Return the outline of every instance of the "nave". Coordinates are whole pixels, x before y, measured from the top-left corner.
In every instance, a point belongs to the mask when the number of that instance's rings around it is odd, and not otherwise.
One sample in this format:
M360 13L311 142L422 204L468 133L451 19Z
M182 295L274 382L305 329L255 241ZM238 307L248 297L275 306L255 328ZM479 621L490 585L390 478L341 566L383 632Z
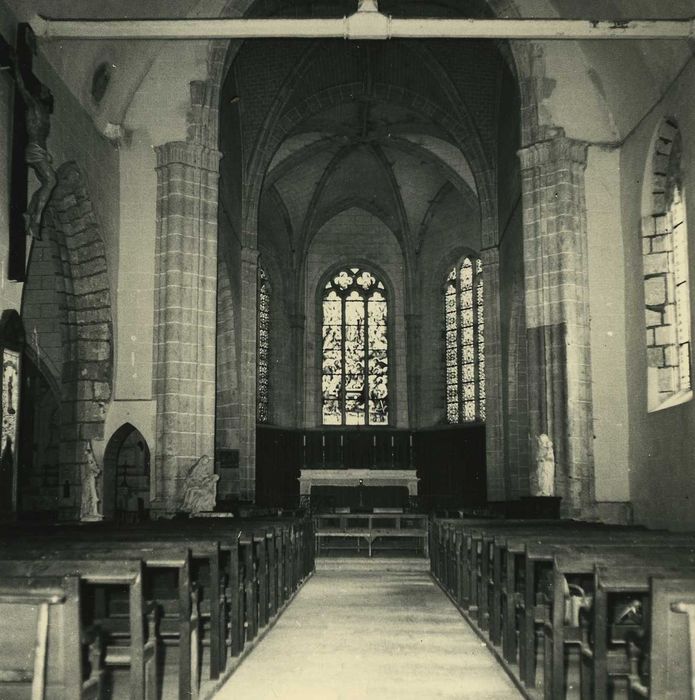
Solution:
M0 539L0 689L2 700L207 700L211 698L332 698L349 700L403 698L526 698L530 700L694 700L693 631L695 620L695 534L569 520L454 517L428 517L426 557L416 550L403 559L404 529L366 528L360 520L346 518L345 540L371 538L372 547L353 551L352 557L315 557L322 520L303 513L272 515L259 510L244 517L203 517L114 527L106 523L8 527ZM382 556L369 557L378 538Z
M254 651L216 696L216 700L229 700L233 698L331 700L413 700L425 698L448 698L460 700L513 700L522 696L489 651L428 574L426 561L422 559L330 559L320 558L314 573L263 643Z

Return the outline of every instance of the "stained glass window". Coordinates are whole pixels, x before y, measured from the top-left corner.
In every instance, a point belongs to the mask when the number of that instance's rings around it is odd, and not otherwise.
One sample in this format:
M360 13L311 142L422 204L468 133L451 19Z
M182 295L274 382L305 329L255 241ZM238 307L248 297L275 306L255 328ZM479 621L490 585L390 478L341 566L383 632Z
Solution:
M482 260L468 255L449 271L444 289L446 405L446 417L448 423L459 423L485 420L484 314Z
M332 276L323 289L322 308L322 420L324 425L388 425L388 341L387 328L388 312L386 291L383 283L370 272L358 267L344 268Z
M269 423L269 356L270 310L270 297L271 291L269 281L263 269L259 264L258 269L257 300L257 419L259 423Z

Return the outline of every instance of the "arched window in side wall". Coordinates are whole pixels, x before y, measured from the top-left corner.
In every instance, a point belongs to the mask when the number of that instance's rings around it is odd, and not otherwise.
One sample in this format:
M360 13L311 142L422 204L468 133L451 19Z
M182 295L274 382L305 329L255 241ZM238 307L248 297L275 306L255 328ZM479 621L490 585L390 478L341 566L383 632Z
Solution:
M470 255L464 257L449 271L444 288L446 391L446 421L453 424L485 420L485 372L483 284L482 261L478 258Z
M648 363L648 407L650 411L658 410L691 397L691 339L688 240L684 184L681 166L682 141L680 132L675 121L665 120L659 130L654 149L652 169L653 210L645 225L642 244L644 276L646 336Z
M266 274L259 263L258 269L257 292L257 423L269 423L269 366L270 348L269 344L270 324L270 303L271 287Z
M388 363L388 306L385 286L373 273L355 266L339 270L329 278L322 292L322 424L327 425L387 425L389 420Z

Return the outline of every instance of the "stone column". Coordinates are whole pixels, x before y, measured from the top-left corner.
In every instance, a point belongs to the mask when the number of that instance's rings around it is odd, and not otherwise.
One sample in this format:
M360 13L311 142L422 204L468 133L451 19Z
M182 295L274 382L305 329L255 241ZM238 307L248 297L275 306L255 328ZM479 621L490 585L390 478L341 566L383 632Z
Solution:
M256 426L257 327L257 283L259 250L246 246L241 248L241 317L240 321L241 337L240 378L240 499L246 501L255 501Z
M217 202L220 153L198 144L183 142L171 142L156 148L158 180L155 301L155 336L153 393L157 402L155 467L156 477L155 510L170 513L183 507L184 484L191 469L202 463L212 473L214 459L217 248Z
M421 393L422 355L421 349L422 335L422 316L418 313L405 313L407 335L406 339L407 365L408 408L409 426L412 429L419 427L420 418L419 404L422 399Z
M519 152L522 170L526 315L528 352L529 414L531 448L531 469L535 469L537 439L545 433L552 440L555 462L555 494L562 497L562 513L567 516L589 516L594 500L592 405L590 366L590 328L588 290L586 209L584 176L587 147L586 143L566 138L559 129L547 139L524 148Z
M304 362L305 354L304 345L306 321L306 316L302 313L293 313L289 316L291 339L291 359L293 371L293 377L291 389L293 393L295 404L295 416L294 427L300 428L304 428L304 393L303 389L304 369Z
M503 382L501 340L499 257L499 248L495 246L486 248L481 251L481 259L483 266L483 286L484 330L485 385L486 391L485 409L487 495L488 501L502 501L509 498L505 486L503 410L502 386Z

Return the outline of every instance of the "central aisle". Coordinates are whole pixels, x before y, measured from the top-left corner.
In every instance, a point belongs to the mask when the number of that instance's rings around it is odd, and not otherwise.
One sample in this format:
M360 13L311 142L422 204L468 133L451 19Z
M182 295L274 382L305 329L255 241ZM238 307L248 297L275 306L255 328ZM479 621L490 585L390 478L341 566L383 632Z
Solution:
M479 700L505 700L523 697L485 646L446 597L433 582L421 561L365 560L340 560L318 559L316 571L269 633L244 661L216 696L216 700L247 698L255 700L393 700L443 698Z

